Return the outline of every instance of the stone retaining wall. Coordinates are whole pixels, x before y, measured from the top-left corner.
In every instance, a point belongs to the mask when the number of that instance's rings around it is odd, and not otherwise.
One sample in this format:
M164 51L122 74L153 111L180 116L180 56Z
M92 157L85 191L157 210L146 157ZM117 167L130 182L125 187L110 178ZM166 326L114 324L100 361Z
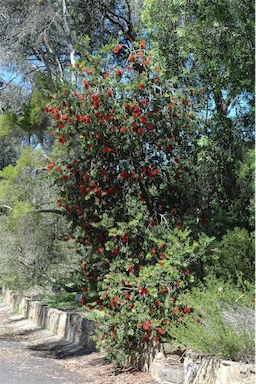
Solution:
M149 371L159 384L255 384L255 366L251 364L246 364L229 361L221 361L213 357L183 351L174 347L169 344L161 344L153 350L146 350L143 356L138 356L137 360L131 362L142 370ZM7 289L3 289L3 294L5 303L12 306L15 310L41 327L47 328L60 337L92 350L96 350L95 342L92 338L94 331L94 322L83 317L76 313L63 311L49 307L31 299L23 297L18 294Z
M83 317L76 313L63 311L49 307L29 298L20 296L19 294L4 288L3 293L5 303L12 306L16 311L20 313L26 318L43 328L47 328L56 335L78 345L81 345L92 350L96 350L95 341L91 338L94 334L94 322Z

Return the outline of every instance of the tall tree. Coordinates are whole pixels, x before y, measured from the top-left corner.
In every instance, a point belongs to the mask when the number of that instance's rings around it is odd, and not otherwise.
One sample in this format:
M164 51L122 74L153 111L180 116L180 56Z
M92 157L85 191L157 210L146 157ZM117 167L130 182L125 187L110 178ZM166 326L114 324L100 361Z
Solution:
M208 223L210 218L215 217L213 225L216 231L216 224L222 222L218 231L222 232L225 226L243 225L248 226L249 218L239 212L248 212L245 201L239 201L243 187L239 182L237 175L239 169L245 161L247 148L253 146L253 138L252 129L253 125L252 112L254 68L254 5L249 1L235 1L209 2L204 0L160 1L145 0L143 14L144 28L147 28L149 39L154 42L165 59L169 72L169 76L177 76L179 87L185 88L194 95L194 106L198 110L199 128L195 135L190 137L189 145L184 152L185 164L184 168L190 176L190 184L183 189L190 192L185 194L183 213L189 214L201 221L200 217L208 216ZM203 91L198 93L194 90L199 88Z

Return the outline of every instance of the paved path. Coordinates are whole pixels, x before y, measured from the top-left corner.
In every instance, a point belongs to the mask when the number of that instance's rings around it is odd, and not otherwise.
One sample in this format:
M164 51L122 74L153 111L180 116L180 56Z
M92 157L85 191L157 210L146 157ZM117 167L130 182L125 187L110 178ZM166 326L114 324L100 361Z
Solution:
M9 325L14 327L8 327L8 331L6 332L5 324L1 323L0 334L0 384L81 384L79 383L90 384L90 382L84 380L82 376L65 368L52 358L48 357L45 353L42 353L38 350L29 350L27 341L21 340L38 331L38 328L33 323L27 322L26 327L24 322L18 326L17 322L22 322L21 316L14 316L9 317L10 321ZM7 309L0 304L0 314L11 314ZM51 336L51 332L45 331L45 336Z
M56 362L38 356L28 355L24 352L19 342L1 341L0 344L0 384L62 384L86 383L82 378L66 369Z
M137 370L127 369L116 376L113 364L109 363L100 353L93 352L76 347L66 340L60 339L47 330L40 328L30 321L25 319L20 315L15 314L11 308L0 303L0 384L154 384L155 382L148 373L137 372Z

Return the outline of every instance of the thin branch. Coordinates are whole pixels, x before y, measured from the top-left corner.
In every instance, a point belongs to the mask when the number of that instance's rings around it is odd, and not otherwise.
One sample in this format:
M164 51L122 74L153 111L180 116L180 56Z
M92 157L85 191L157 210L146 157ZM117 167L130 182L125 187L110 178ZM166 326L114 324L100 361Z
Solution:
M2 205L1 203L0 208L4 208L11 209L12 211L13 208L7 205L2 204L4 205Z
M61 215L64 215L65 213L66 212L56 209L44 209L40 210L33 211L31 212L38 213L53 213Z

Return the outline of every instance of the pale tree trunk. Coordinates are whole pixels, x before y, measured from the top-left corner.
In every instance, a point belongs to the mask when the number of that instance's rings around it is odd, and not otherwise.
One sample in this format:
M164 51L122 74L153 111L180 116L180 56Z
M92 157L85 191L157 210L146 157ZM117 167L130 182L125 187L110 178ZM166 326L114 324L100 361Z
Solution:
M66 37L66 41L69 49L70 61L72 66L74 67L75 65L75 49L73 45L71 33L68 21L68 14L66 2L67 1L63 0L62 7L63 5L63 16L64 26L64 30ZM72 83L76 82L75 81L75 75L73 72L72 77Z

